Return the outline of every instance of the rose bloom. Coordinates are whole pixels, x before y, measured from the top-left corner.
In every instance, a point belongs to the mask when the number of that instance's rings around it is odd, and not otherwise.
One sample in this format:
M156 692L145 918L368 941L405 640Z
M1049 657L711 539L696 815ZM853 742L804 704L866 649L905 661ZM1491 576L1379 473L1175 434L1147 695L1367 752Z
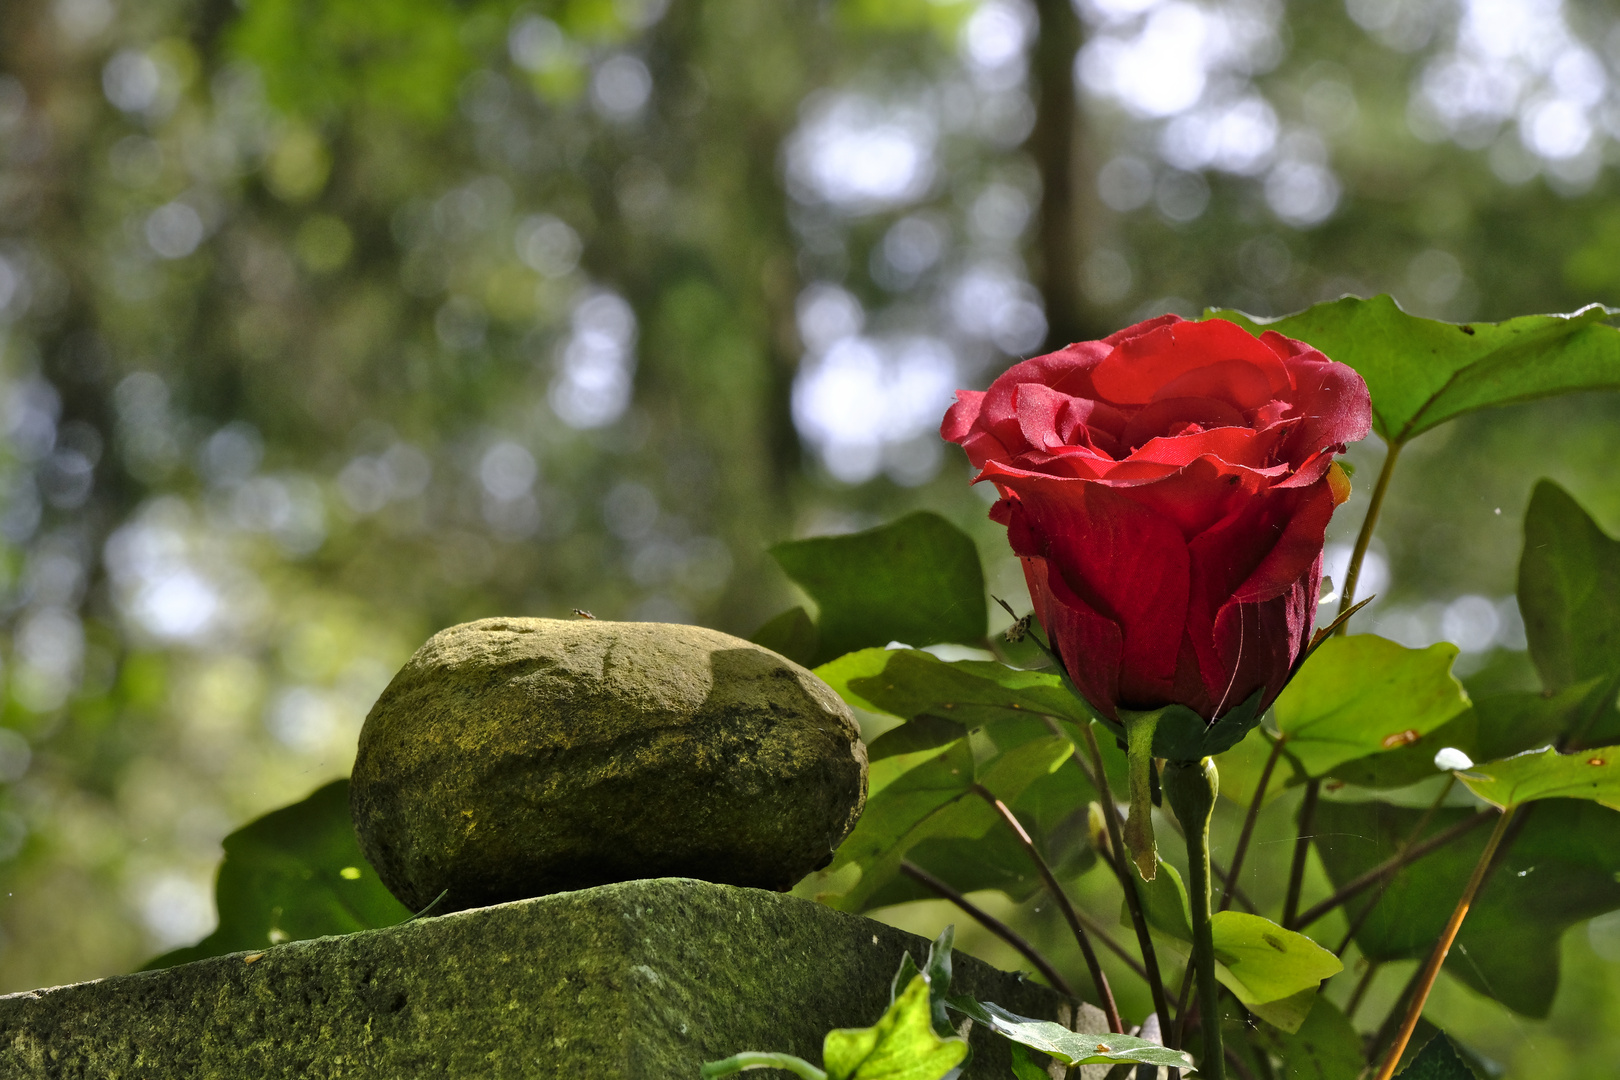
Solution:
M1369 392L1356 371L1273 331L1256 338L1224 319L1194 322L1167 315L1012 366L984 392L961 391L942 423L942 437L958 444L1002 496L990 511L1020 557L1037 616L1079 691L1105 715L1182 703L1209 721L1263 689L1262 706L1279 693L1314 624L1326 526L1350 485L1332 457L1369 432L1371 415Z

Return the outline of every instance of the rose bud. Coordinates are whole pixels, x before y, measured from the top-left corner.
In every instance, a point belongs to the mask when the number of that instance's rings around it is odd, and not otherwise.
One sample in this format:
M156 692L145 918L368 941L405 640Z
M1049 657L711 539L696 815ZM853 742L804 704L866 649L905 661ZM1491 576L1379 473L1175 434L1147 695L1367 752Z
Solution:
M1189 321L1167 315L1012 366L984 392L960 391L941 427L943 438L961 444L975 467L1001 494L990 516L1007 527L1011 547L1020 556L1037 617L1077 689L1106 717L1182 703L1208 722L1259 692L1261 709L1279 693L1313 628L1326 528L1335 506L1348 496L1348 479L1332 457L1369 432L1372 406L1360 375L1303 343L1270 331L1257 339L1227 320Z

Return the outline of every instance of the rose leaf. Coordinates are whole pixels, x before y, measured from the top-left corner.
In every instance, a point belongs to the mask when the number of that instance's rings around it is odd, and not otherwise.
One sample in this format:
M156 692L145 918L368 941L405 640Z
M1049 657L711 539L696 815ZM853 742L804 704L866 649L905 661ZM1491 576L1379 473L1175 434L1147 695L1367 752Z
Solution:
M986 636L988 616L983 575L977 547L969 536L935 513L916 512L874 529L846 535L811 538L777 544L769 550L788 577L805 590L818 606L816 662L821 663L852 651L897 641L916 646L944 643L981 644Z

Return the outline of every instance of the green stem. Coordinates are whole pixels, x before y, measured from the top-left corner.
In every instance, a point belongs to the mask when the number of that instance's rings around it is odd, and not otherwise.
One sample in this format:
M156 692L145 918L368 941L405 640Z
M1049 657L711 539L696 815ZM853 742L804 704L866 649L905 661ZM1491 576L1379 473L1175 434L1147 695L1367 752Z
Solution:
M1274 744L1263 769L1256 792L1248 808L1242 828L1225 881L1219 909L1224 910L1228 909L1235 893L1243 863L1264 798L1277 762L1282 752L1283 740L1279 738Z
M1139 946L1155 1011L1159 1018L1161 1032L1168 1032L1171 1016L1155 949L1137 890L1126 865L1122 826L1117 805L1110 790L1101 750L1090 723L1080 723L1080 728L1094 771L1088 774L1104 808L1104 816L1114 857L1108 860L1120 882ZM1076 765L1081 764L1076 753Z
M1407 1005L1405 1016L1396 1037L1374 1080L1390 1080L1413 1033L1441 968L1478 891L1486 878L1496 853L1515 815L1513 810L1504 810L1501 815L1445 928L1421 970L1412 999Z
M712 1080L746 1070L762 1068L780 1069L791 1072L804 1080L827 1080L827 1073L801 1058L783 1053L743 1052L726 1059L705 1064L701 1067L700 1074L703 1080Z
M1025 939L1005 923L981 909L959 891L923 868L907 860L902 860L900 867L901 872L952 903L1010 945L1034 965L1054 989L1071 998L1076 996L1067 982L1049 961Z
M1166 798L1185 833L1189 866L1188 888L1192 919L1194 963L1197 969L1198 991L1204 1050L1199 1066L1200 1076L1207 1080L1224 1080L1226 1064L1222 1037L1219 991L1216 975L1211 908L1212 895L1209 853L1209 828L1218 789L1218 774L1213 760L1207 757L1193 763L1168 762L1161 773L1161 784Z
M1292 858L1281 924L1286 928L1293 928L1300 898L1306 861L1312 836L1311 830L1321 783L1320 779L1311 779L1306 785L1298 820L1298 832Z
M1392 440L1388 445L1387 453L1374 487L1367 512L1356 540L1341 593L1339 612L1343 613L1353 605L1361 568L1379 517L1392 475L1403 443ZM1348 626L1347 622L1339 626L1338 633L1344 633Z

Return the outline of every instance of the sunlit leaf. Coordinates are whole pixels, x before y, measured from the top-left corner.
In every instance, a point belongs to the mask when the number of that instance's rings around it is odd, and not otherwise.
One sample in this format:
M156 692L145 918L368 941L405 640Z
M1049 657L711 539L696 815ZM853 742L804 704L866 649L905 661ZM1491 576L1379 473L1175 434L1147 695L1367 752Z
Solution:
M1603 323L1609 313L1597 304L1570 315L1531 315L1494 323L1453 324L1406 314L1387 294L1365 299L1349 297L1316 305L1294 315L1269 320L1231 311L1212 311L1207 314L1230 319L1257 334L1270 330L1311 344L1332 359L1355 368L1367 383L1372 399L1375 431L1389 442L1404 442L1446 421L1471 411L1569 392L1620 387L1620 331Z
M1524 521L1525 542L1519 569L1518 597L1531 656L1547 688L1558 691L1584 679L1620 672L1620 542L1607 536L1565 490L1544 479L1535 488Z
M979 644L985 637L988 619L982 570L976 545L971 538L937 514L917 511L889 524L864 532L779 543L769 550L780 566L818 605L818 664L856 650L897 641L914 646L948 643Z
M847 653L814 668L814 673L824 681L848 703L853 707L871 712L882 713L888 711L862 697L849 686L852 680L877 675L883 671L896 650L889 650L882 647L870 647Z
M934 1029L931 1016L929 980L925 974L917 974L872 1028L838 1029L828 1032L823 1044L823 1064L829 1080L938 1080L961 1062L968 1052L967 1042L957 1038L942 1039Z
M1559 982L1560 938L1571 925L1620 908L1620 821L1611 810L1591 802L1559 799L1535 803L1519 810L1521 820L1467 917L1445 967L1450 974L1526 1016L1546 1016ZM1355 936L1364 956L1380 962L1426 957L1440 933L1485 845L1489 828L1480 827L1401 870ZM1322 801L1315 812L1315 845L1331 881L1338 887L1390 857L1425 812L1374 802ZM1461 807L1439 811L1428 828L1429 835L1454 825L1474 812ZM1375 894L1369 893L1346 906L1356 916Z
M1556 798L1587 799L1613 809L1620 809L1620 746L1609 746L1562 754L1550 747L1537 751L1531 751L1500 761L1477 764L1455 774L1475 795L1499 807L1510 808L1536 800Z
M964 996L953 996L948 1003L954 1008L1019 1044L1045 1053L1067 1065L1138 1063L1179 1068L1191 1072L1194 1068L1190 1055L1144 1039L1122 1034L1095 1034L1074 1032L1056 1023L1024 1017L1009 1011L992 1002L978 1002Z
M890 650L881 672L863 676L847 675L847 685L856 696L883 711L908 718L929 713L970 727L1034 715L1049 715L1079 722L1089 721L1095 713L1065 687L1062 677L1054 672L1017 669L992 661L944 661L920 650Z
M1447 641L1416 650L1371 634L1328 638L1305 664L1273 704L1275 723L1286 751L1310 777L1320 777L1345 762L1412 743L1467 710L1470 701L1450 669L1459 649Z
M930 751L875 763L873 771L885 765L910 767L870 795L858 826L842 844L826 873L832 879L851 864L861 870L860 878L841 895L821 896L823 901L842 910L859 911L871 905L872 898L899 873L900 864L911 848L928 839L978 840L993 828L1005 827L996 811L973 790L979 785L1010 805L1034 782L1061 767L1073 748L1067 739L1051 736L1020 745L975 766L973 752L966 737L937 754ZM919 756L926 760L914 765L910 759Z
M1360 786L1374 788L1401 788L1436 775L1435 754L1445 747L1457 748L1476 761L1492 761L1554 742L1570 733L1597 730L1599 717L1612 713L1620 676L1589 678L1550 696L1525 691L1489 695L1476 699L1468 710L1409 745L1342 764L1331 771L1333 777ZM1223 766L1222 783L1225 788L1226 776Z
M349 810L348 780L330 782L298 803L268 813L226 837L215 892L219 918L218 928L200 943L165 954L144 965L148 971L242 950L262 949L279 942L350 933L397 924L413 914L389 893L359 850Z

